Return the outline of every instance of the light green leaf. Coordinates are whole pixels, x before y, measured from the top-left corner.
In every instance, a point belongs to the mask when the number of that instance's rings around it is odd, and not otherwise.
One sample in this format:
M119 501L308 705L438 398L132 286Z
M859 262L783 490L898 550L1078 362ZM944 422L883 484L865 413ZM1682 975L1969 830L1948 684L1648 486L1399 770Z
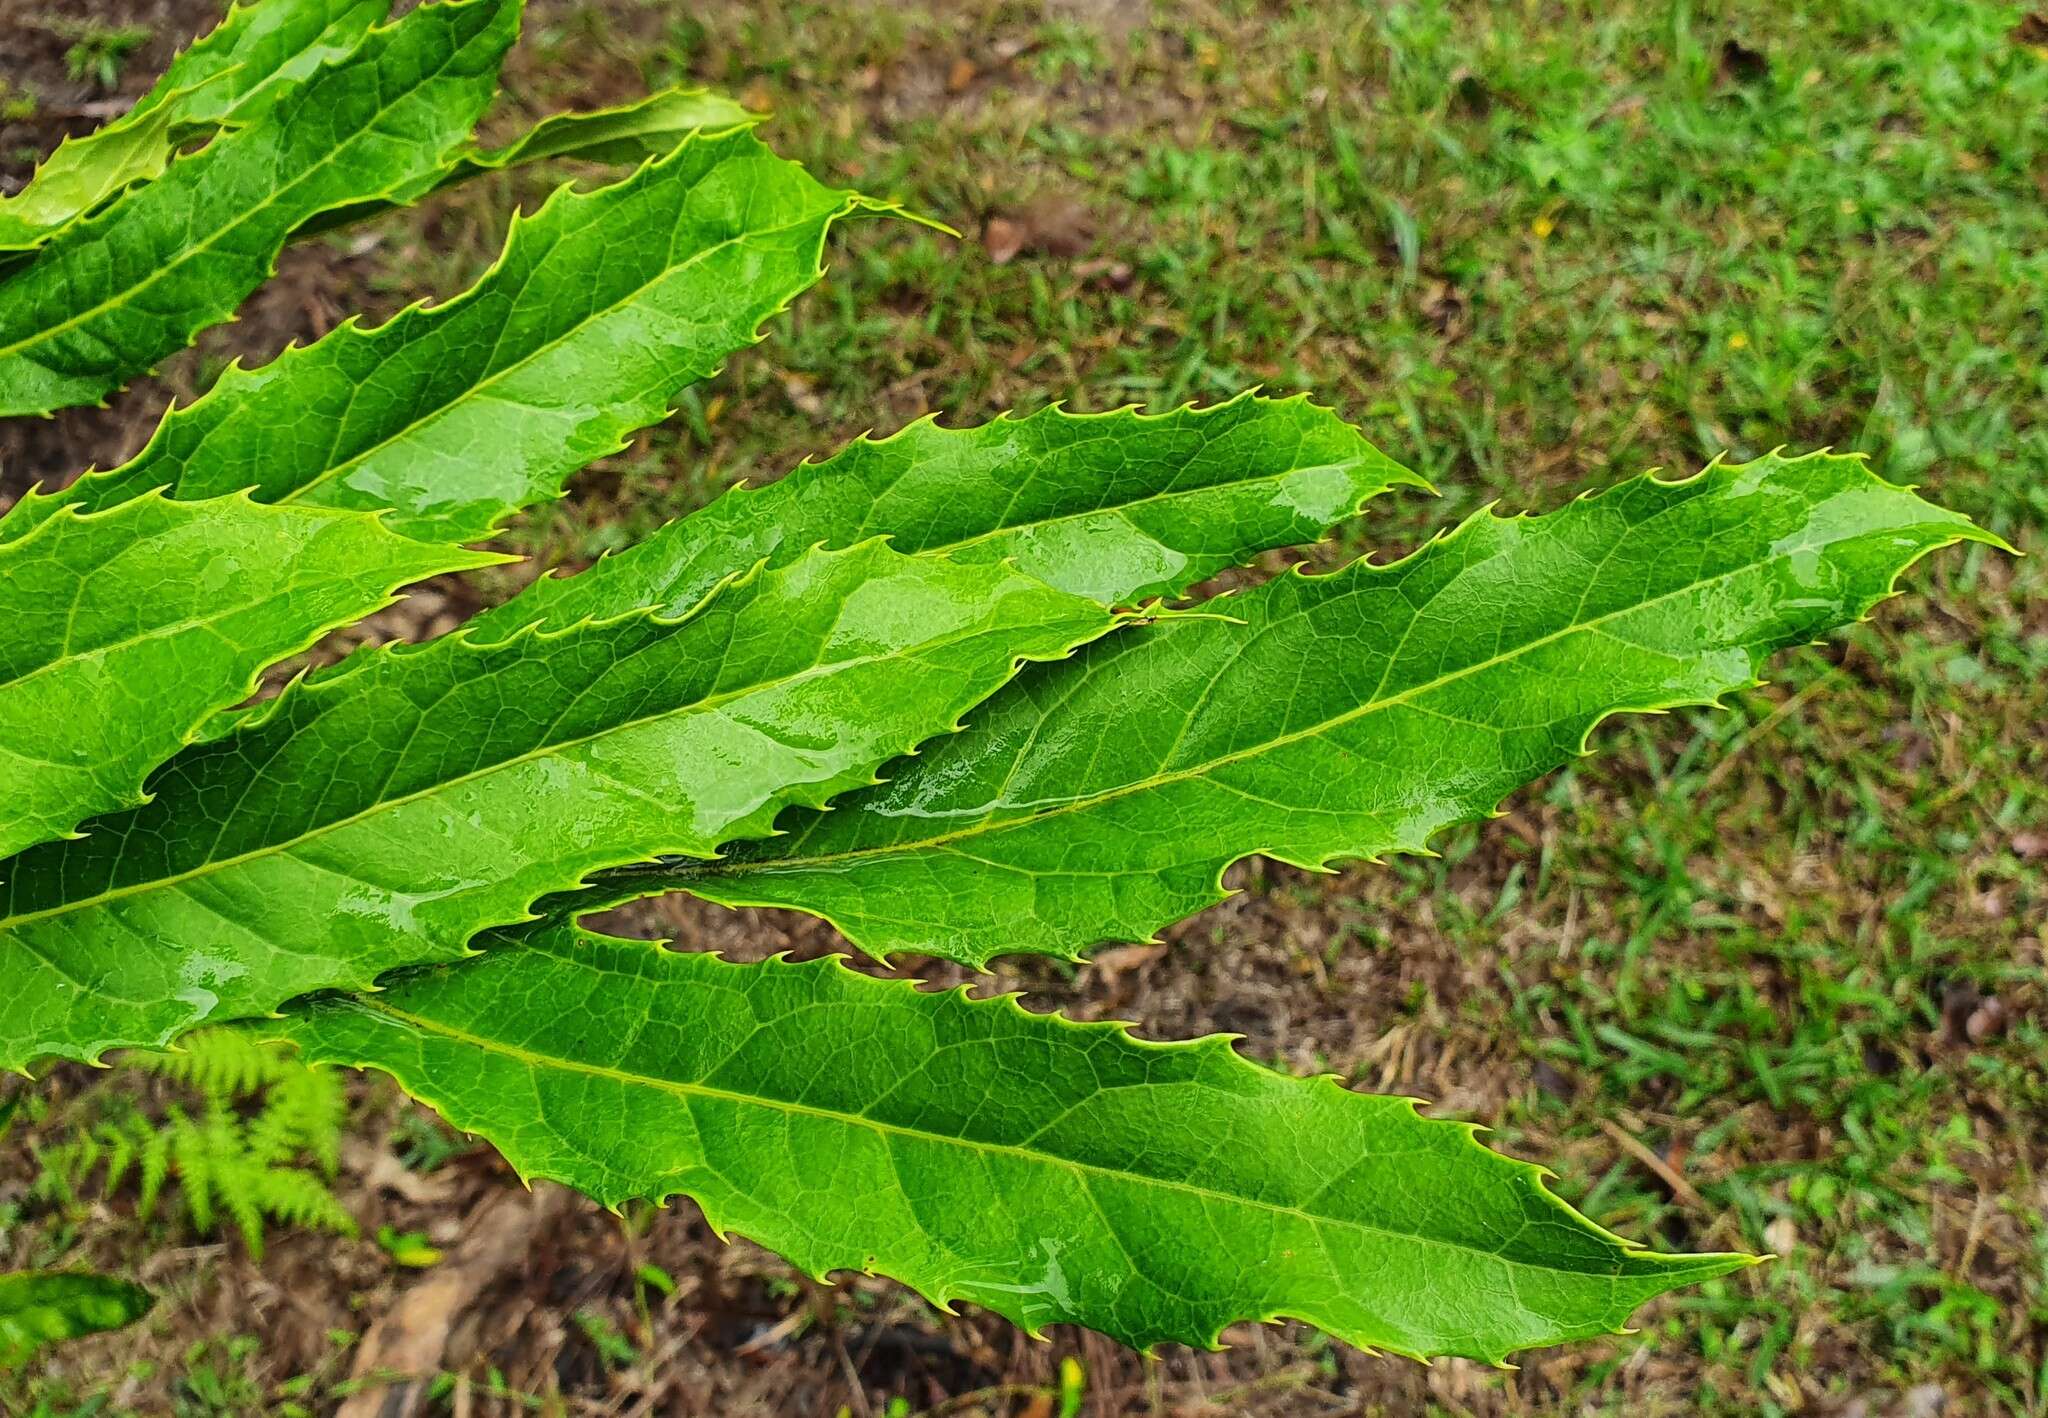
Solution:
M67 139L43 162L22 192L0 200L0 253L29 250L126 187L158 177L169 162L183 133L249 119L322 64L344 57L388 11L390 0L269 0L263 4L237 5L217 27L174 59L156 85L125 115L84 136Z
M139 802L144 775L182 746L211 714L248 696L264 667L306 648L326 631L390 602L397 585L503 558L398 537L368 514L307 508L264 507L237 495L190 504L148 495L104 513L55 515L26 537L0 545L0 857L67 832L89 815Z
M1135 1346L1210 1343L1233 1320L1298 1316L1348 1342L1420 1357L1451 1353L1496 1362L1515 1349L1615 1331L1646 1298L1748 1264L1742 1255L1654 1255L1593 1226L1546 1190L1539 1169L1487 1151L1468 1125L1422 1119L1409 1099L1352 1094L1331 1078L1294 1079L1243 1061L1220 1036L1180 1045L1140 1042L1114 1026L1029 1014L1011 998L980 1000L857 975L836 961L735 963L555 926L504 932L480 958L400 978L374 996L318 1002L262 1030L294 1039L309 1058L385 1069L458 1128L487 1135L523 1174L559 1179L606 1201L688 1194L720 1232L741 1231L808 1271L879 1270L942 1302L972 1300L1030 1329L1077 1322Z
M46 1344L125 1326L148 1312L154 1302L149 1293L135 1285L106 1276L72 1271L31 1271L0 1275L0 1368L17 1366Z
M883 440L859 440L824 462L804 465L760 490L735 489L708 507L574 577L545 579L475 622L479 636L501 636L541 620L557 624L637 606L688 607L723 576L759 557L782 562L817 544L839 546L883 534L899 549L979 562L1012 559L1019 568L1053 585L1112 605L1174 595L1267 549L1316 540L1370 498L1395 485L1426 486L1331 413L1300 398L1276 401L1243 396L1220 406L1147 416L1132 410L1081 416L1055 408L955 431L924 419Z
M342 673L297 685L227 736L186 750L150 778L148 805L96 821L87 837L32 848L0 868L0 1068L48 1054L90 1060L112 1045L157 1045L203 1020L259 1013L309 989L365 987L387 968L460 956L478 930L523 919L536 897L578 885L589 871L669 854L707 856L727 840L765 832L786 804L819 805L923 740L946 731L1028 660L1056 657L1116 623L1105 610L1006 568L900 555L875 541L731 582L682 620L641 613L481 647L463 636L354 656Z
M187 499L251 487L262 501L394 510L390 525L418 537L461 541L482 537L513 509L559 494L566 476L666 416L679 389L714 372L731 353L757 339L759 325L818 279L825 233L863 199L826 188L745 133L690 142L620 183L589 193L558 192L532 219L516 222L500 261L466 293L436 306L414 306L372 330L349 324L258 369L231 369L207 396L170 412L137 458L52 495L27 497L0 526L0 539L20 533L59 506L104 507L160 485Z
M226 317L272 271L277 253L295 228L324 210L401 188L422 173L441 171L491 97L500 62L518 27L519 0L440 0L370 33L345 61L321 70L276 101L258 122L230 131L151 182L125 191L102 211L64 227L24 266L0 282L0 414L38 413L99 398L189 343L197 331Z
M691 133L720 133L757 124L761 118L731 99L701 88L680 86L662 90L632 103L598 111L550 115L514 142L493 150L472 150L454 160L442 174L424 175L409 187L387 198L336 209L315 218L294 234L300 238L364 220L462 182L525 163L556 159L631 166L668 155Z
M55 232L126 187L157 177L168 163L175 147L170 135L178 125L178 104L172 103L101 128L83 138L67 139L38 167L29 184L12 197L0 197L0 270L15 264L16 254L32 250Z
M683 139L695 132L715 133L753 126L762 118L728 97L700 87L674 86L630 103L603 110L551 115L513 143L460 160L439 186L521 163L553 158L630 165L665 156Z
M1878 480L1855 458L1820 455L1716 467L1685 483L1639 479L1545 517L1501 520L1486 512L1404 561L1310 577L1288 575L1211 608L1239 619L1177 618L1094 647L1069 663L1029 673L978 712L969 731L890 771L888 784L783 824L789 836L736 848L725 861L623 875L606 889L620 898L675 886L723 904L789 906L826 917L869 952L924 951L976 964L1011 951L1070 956L1103 939L1146 940L1160 927L1222 899L1221 871L1251 853L1306 867L1422 850L1445 826L1486 816L1513 790L1567 762L1608 715L1711 702L1752 682L1768 654L1862 617L1919 555L1958 540L1995 541L1962 518Z
M182 121L195 125L243 122L263 113L285 93L324 66L348 58L375 25L389 17L390 0L246 0L232 5L220 24L173 59L155 86L132 108L130 117L172 104L179 108Z

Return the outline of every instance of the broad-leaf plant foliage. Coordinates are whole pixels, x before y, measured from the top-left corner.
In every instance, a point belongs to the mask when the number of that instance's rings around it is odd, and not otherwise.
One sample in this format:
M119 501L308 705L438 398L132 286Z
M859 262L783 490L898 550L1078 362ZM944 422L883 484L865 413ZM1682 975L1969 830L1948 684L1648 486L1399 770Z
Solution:
M520 24L520 0L436 0L391 18L384 0L257 0L191 47L129 115L58 150L0 213L0 413L31 416L109 395L234 312L291 240L366 219L484 171L566 155L612 169L517 219L500 257L467 291L228 372L124 463L21 498L0 527L0 1066L86 1059L233 1020L317 1059L381 1069L533 1177L557 1178L607 1203L682 1195L811 1272L874 1270L1028 1327L1079 1322L1133 1345L1210 1344L1234 1320L1297 1316L1361 1347L1498 1361L1516 1349L1617 1330L1645 1298L1749 1263L1743 1255L1667 1255L1593 1225L1548 1191L1542 1174L1414 1105L1252 1065L1220 1037L1175 1044L823 962L746 962L591 933L577 917L661 891L815 913L871 957L1082 956L1101 941L1140 941L1223 898L1223 869L1253 853L1311 869L1417 851L1574 756L1609 715L1711 703L1756 681L1771 653L1862 618L1923 554L1986 533L1841 456L1767 457L1671 481L1649 475L1536 517L1476 516L1402 559L1279 577L1194 607L1189 592L1270 550L1319 541L1378 494L1423 484L1334 414L1297 397L1153 413L1044 411L963 428L926 420L741 490L577 574L547 576L448 636L359 652L250 706L264 673L425 578L493 563L492 532L655 422L818 278L832 228L888 204L825 186L755 137L753 116L714 95L672 89L619 109L552 118L499 149L472 137Z

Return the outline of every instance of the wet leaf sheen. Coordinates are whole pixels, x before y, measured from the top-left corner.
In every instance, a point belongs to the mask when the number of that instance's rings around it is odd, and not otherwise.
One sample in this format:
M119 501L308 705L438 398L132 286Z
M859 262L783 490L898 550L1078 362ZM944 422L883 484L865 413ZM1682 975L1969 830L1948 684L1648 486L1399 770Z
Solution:
M478 930L522 920L534 898L579 884L586 872L667 853L707 856L723 842L766 831L778 811L872 781L874 766L954 727L962 713L1012 676L1019 660L1055 657L1115 624L1103 609L1005 568L902 556L873 541L732 582L682 620L643 613L480 647L461 636L354 656L343 674L299 685L229 734L181 753L150 778L147 805L95 821L85 838L46 844L0 864L0 1066L17 1067L42 1054L91 1059L113 1045L157 1045L207 1018L260 1014L309 989L364 986L395 966L460 956Z

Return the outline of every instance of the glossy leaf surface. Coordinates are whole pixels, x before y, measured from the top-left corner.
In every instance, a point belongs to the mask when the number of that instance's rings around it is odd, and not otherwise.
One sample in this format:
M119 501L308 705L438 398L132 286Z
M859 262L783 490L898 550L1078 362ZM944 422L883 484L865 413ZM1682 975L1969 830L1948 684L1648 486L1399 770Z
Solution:
M183 122L195 125L244 122L265 111L322 67L350 57L371 29L388 18L392 0L238 0L218 25L175 57L156 84L130 111L137 115L174 103Z
M512 510L557 495L568 475L667 415L676 394L757 338L759 325L818 279L825 233L861 199L822 186L744 132L691 142L624 181L589 193L558 192L533 218L516 223L501 260L466 293L433 307L414 305L375 329L349 324L258 369L231 369L208 395L167 415L147 447L129 463L47 496L30 496L0 526L1 539L67 504L107 506L159 485L187 499L252 487L259 500L354 508L392 508L391 526L414 536L462 541L484 536Z
M92 814L136 803L146 773L183 745L209 716L249 695L264 667L308 647L324 632L390 602L395 587L436 573L487 564L500 558L400 537L367 514L307 508L264 507L236 495L191 504L148 495L101 514L59 513L26 537L0 545L0 857L64 834Z
M1032 1329L1077 1322L1139 1347L1172 1340L1205 1345L1234 1320L1298 1316L1349 1342L1415 1355L1458 1354L1495 1361L1514 1349L1616 1330L1645 1298L1744 1265L1746 1257L1651 1255L1587 1223L1545 1189L1538 1169L1487 1151L1466 1125L1422 1119L1410 1100L1350 1093L1330 1078L1294 1079L1245 1062L1219 1037L1176 1046L1137 1041L1117 1027L1030 1014L1010 998L979 1000L856 975L835 961L740 964L556 926L508 932L478 959L402 978L375 996L316 1004L272 1026L315 1059L383 1068L457 1127L489 1136L524 1175L558 1178L606 1202L687 1193L719 1230L744 1232L810 1272L880 1270L940 1301L972 1300Z
M118 191L162 174L183 133L248 119L269 106L289 86L308 77L319 65L343 58L389 10L389 0L268 0L234 7L220 25L176 57L150 91L126 114L88 134L66 140L43 162L21 192L0 200L0 253L29 250Z
M729 860L611 882L620 897L672 886L727 904L790 906L827 917L868 952L923 951L978 964L1008 951L1072 955L1103 939L1137 940L1222 898L1219 876L1231 862L1256 853L1306 867L1422 850L1443 827L1490 814L1508 793L1568 761L1602 719L1616 713L1709 702L1753 682L1766 655L1861 617L1925 551L1961 540L1992 540L1963 519L1875 478L1857 458L1819 456L1718 467L1681 484L1641 478L1543 517L1500 520L1485 512L1401 563L1286 577L1210 607L1241 619L1185 618L1147 627L1025 676L977 713L970 731L886 772L887 784L786 824L789 836L733 850Z
M29 262L0 281L0 414L38 413L98 399L188 344L198 331L225 318L272 271L276 255L295 228L320 212L402 188L423 174L440 172L493 94L498 67L518 28L519 0L440 0L370 33L345 61L320 70L273 104L260 120L229 132L152 181L124 192L99 213L64 227Z
M629 104L601 110L552 114L515 141L495 149L471 149L456 157L442 173L424 176L387 198L337 209L317 216L294 233L299 238L366 219L460 183L520 164L556 159L630 166L668 155L690 134L724 132L758 123L760 117L729 98L701 88L680 86L662 90Z
M1012 676L1020 659L1056 657L1115 623L1103 609L1005 568L903 556L874 541L730 583L681 621L642 614L479 647L462 636L354 656L342 673L298 685L228 735L185 751L152 776L148 805L96 821L85 838L36 847L0 867L0 1066L17 1067L42 1054L88 1059L115 1045L157 1045L203 1020L264 1012L309 989L364 987L390 967L462 955L478 930L523 919L534 898L577 885L588 871L668 854L707 856L725 841L764 832L786 804L818 805L936 733Z
M885 534L898 549L984 563L1010 558L1021 570L1061 588L1118 606L1174 594L1271 548L1316 541L1370 498L1394 485L1424 485L1333 414L1300 398L1278 401L1244 397L1216 407L1145 416L1130 410L1079 416L1056 408L958 430L924 419L883 440L860 440L759 490L735 489L713 504L575 576L538 581L512 602L479 618L478 634L499 635L540 620L560 624L633 606L687 607L725 575L759 557L782 562L817 544L839 546Z

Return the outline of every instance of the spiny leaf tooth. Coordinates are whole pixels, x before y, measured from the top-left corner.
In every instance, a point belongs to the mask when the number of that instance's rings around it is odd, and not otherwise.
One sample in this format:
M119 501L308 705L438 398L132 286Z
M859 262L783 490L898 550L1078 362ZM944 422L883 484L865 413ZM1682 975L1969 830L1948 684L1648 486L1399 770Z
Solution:
M551 1172L603 1196L689 1194L721 1237L741 1233L786 1253L805 1273L870 1270L891 1275L942 1305L970 1299L1035 1330L1060 1321L1087 1324L1134 1345L1216 1342L1228 1322L1298 1316L1352 1343L1416 1354L1452 1352L1495 1361L1508 1350L1612 1327L1636 1301L1730 1262L1722 1257L1663 1267L1572 1213L1521 1164L1486 1151L1465 1126L1423 1119L1412 1103L1351 1093L1327 1078L1295 1080L1252 1065L1222 1040L1147 1042L1114 1021L1082 1024L1030 1012L1012 994L989 998L862 976L841 959L744 965L549 924L506 935L480 959L396 981L388 1003L315 1006L278 1026L315 1055L383 1067L459 1127L496 1137L519 1169ZM1438 1169L1420 1193L1354 1170L1376 1158ZM858 1191L863 1206L822 1212L800 1200L822 1188ZM533 1110L507 1101L557 1093L578 1106ZM1402 1246L1431 1248L1427 1267L1400 1260ZM856 1057L888 1062L871 1077L843 1065ZM1543 1255L1514 1239L1543 1232ZM1244 1143L1219 1155L1218 1134ZM797 1154L829 1169L790 1167ZM1447 1210L1409 1203L1442 1196ZM1001 1096L994 1113L973 1100Z
M905 556L873 544L735 576L691 615L672 619L647 606L562 628L536 622L486 645L474 629L422 645L382 647L335 676L308 678L231 732L177 756L156 778L157 800L106 822L103 834L24 853L0 882L0 961L15 989L0 1005L0 1062L81 1053L92 1042L153 1043L201 1020L261 1013L305 992L357 986L396 966L464 958L479 930L533 918L542 899L583 887L593 872L669 857L708 857L733 837L769 830L784 806L820 804L1009 679L1019 649L1051 654L1114 623L1093 603L980 566ZM80 996L71 981L121 959L121 989ZM926 588L906 612L861 592L910 580ZM426 732L440 722L481 726L471 737ZM320 514L244 503L256 513ZM999 624L985 607L1003 589Z
M1613 715L1715 703L1759 680L1765 656L1850 622L1895 587L1904 568L1938 547L1988 534L1874 477L1860 459L1815 456L1719 465L1679 481L1639 477L1544 516L1504 518L1489 508L1394 563L1279 577L1233 602L1239 624L1189 619L1131 628L1059 665L1031 668L950 735L818 818L791 818L786 837L733 849L715 874L681 869L635 878L642 892L677 887L713 900L787 906L828 917L868 954L934 953L978 965L1007 950L1070 955L1099 939L1139 939L1224 897L1223 872L1255 854L1312 868L1421 850L1453 824L1493 816L1520 785L1591 750L1591 735ZM917 803L915 826L897 808Z

